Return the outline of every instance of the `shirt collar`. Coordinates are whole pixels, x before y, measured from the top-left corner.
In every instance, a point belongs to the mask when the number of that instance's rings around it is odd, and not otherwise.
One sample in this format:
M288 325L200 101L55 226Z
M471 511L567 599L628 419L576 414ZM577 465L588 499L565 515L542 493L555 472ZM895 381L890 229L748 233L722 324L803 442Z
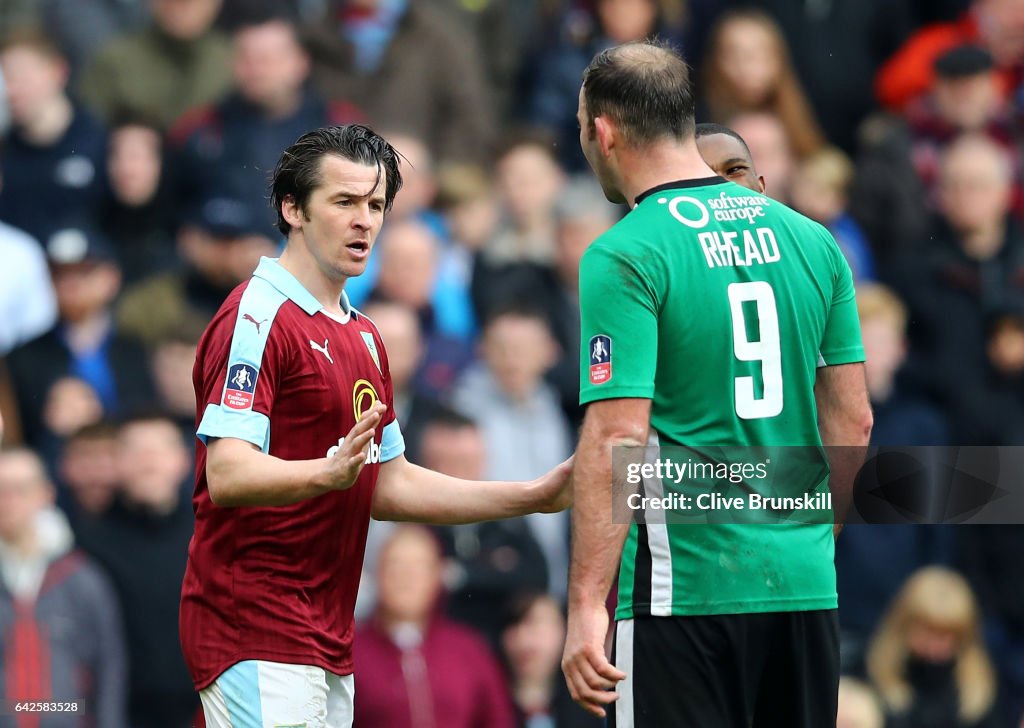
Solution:
M311 316L321 311L323 307L315 297L287 270L280 265L278 258L262 257L253 275L266 281ZM346 292L342 291L340 302L341 307L346 315L350 314L351 308Z
M688 179L670 182L662 184L647 190L636 197L634 206L638 205L652 195L663 191L708 186L728 183L728 180L719 176Z

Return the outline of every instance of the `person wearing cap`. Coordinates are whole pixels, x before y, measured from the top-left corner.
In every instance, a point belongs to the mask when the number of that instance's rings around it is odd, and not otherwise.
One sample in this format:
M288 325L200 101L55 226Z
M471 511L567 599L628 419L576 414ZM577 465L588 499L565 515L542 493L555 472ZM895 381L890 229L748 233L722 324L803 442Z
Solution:
M934 206L936 199L940 156L955 139L965 133L981 133L1002 147L1014 170L1021 168L1020 154L1016 146L1015 130L1010 106L1001 90L999 77L992 54L977 45L963 45L952 48L938 57L934 64L934 80L928 94L907 107L906 117L912 140L910 156ZM1015 196L1018 212L1022 211L1018 186Z
M113 324L112 304L120 288L121 274L108 243L93 230L86 228L64 228L46 239L45 246L58 306L58 321L49 331L12 351L7 359L26 443L36 447L50 446L55 433L45 414L48 404L53 412L61 409L50 398L58 383L70 379L87 385L106 414L117 415L147 402L153 397L153 386L142 349L137 342L118 333Z
M1019 0L973 0L965 13L954 21L935 23L919 29L882 65L875 78L875 92L880 102L891 111L902 112L911 103L929 90L934 82L936 72L935 61L947 51L965 44L973 44L989 50L994 60L1000 93L1005 99L1021 80L1020 66L1024 59L1024 7Z
M276 233L267 220L262 208L238 198L222 196L206 199L185 216L177 238L178 253L185 264L183 268L155 275L129 288L118 305L117 318L119 330L136 337L151 346L161 342L190 319L210 320L232 289L251 275L261 256L273 257L278 250Z

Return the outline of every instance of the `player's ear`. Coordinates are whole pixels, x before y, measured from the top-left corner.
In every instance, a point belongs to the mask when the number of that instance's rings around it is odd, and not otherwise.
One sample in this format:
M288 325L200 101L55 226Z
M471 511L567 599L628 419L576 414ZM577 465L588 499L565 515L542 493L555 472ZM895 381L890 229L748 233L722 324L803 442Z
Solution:
M594 120L595 133L599 147L603 155L608 156L616 143L617 131L614 123L604 116L598 116Z
M293 228L301 228L305 217L300 205L294 195L286 195L281 204L281 213L286 222Z
M766 184L765 179L763 175L758 175L758 185L761 193L766 195Z

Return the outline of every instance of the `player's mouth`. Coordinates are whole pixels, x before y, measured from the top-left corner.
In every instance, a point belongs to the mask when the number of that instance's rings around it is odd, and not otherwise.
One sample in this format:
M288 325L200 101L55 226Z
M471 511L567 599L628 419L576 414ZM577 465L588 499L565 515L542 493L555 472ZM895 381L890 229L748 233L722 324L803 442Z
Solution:
M349 243L346 247L355 258L359 259L363 259L367 257L369 253L370 247L368 242L360 240Z

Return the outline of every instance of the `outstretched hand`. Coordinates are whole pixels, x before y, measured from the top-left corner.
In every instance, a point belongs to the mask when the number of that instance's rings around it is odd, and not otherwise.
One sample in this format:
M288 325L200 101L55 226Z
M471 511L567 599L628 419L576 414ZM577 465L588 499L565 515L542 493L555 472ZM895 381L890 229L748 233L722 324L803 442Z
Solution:
M618 682L626 678L626 674L610 663L605 654L604 643L610 621L606 608L602 603L579 609L570 609L566 642L563 654L562 668L571 696L584 710L598 717L606 717L605 706L617 700L619 696L614 690Z
M564 510L572 505L572 475L574 456L573 455L533 482L533 486L536 490L537 498L536 511L544 513L556 513Z
M378 401L353 427L343 439L335 453L328 458L326 477L332 488L339 490L345 490L353 486L368 458L370 445L374 438L378 426L386 410L385 404Z

